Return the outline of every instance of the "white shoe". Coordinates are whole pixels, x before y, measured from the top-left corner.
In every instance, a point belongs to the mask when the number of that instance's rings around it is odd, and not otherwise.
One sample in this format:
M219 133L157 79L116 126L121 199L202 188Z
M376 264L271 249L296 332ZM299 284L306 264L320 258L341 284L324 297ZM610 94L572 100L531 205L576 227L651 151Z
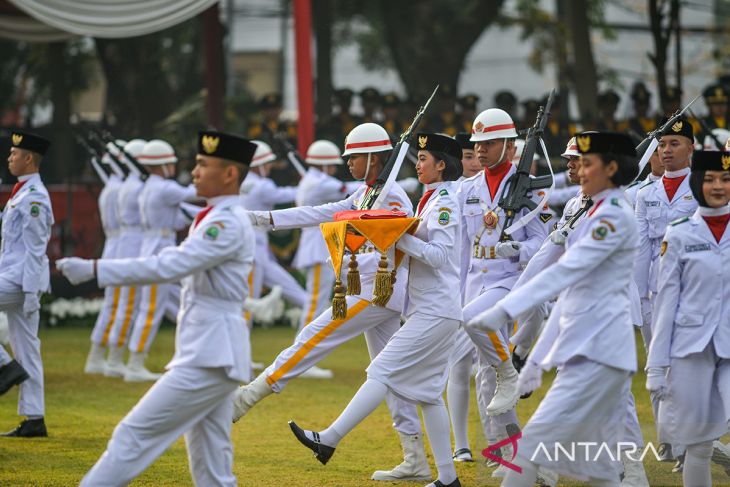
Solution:
M716 439L713 443L713 451L711 461L723 467L726 473L726 474L730 475L730 448Z
M333 378L333 372L327 369L323 369L316 366L313 366L298 376L301 378L316 379L329 379Z
M104 359L105 347L92 343L85 365L84 372L87 374L103 374L104 370L105 361Z
M390 471L379 470L374 472L371 479L378 481L401 481L406 480L423 481L432 479L430 468L427 461L424 446L422 434L412 435L406 435L399 432L399 436L404 454L404 461Z
M251 365L252 369L255 370L263 370L265 366L264 365L263 363L259 362L252 362Z
M130 355L125 372L124 377L124 382L136 382L155 381L160 378L163 374L150 372L144 365L144 360L146 355L142 353L132 352Z
M125 346L120 347L114 347L110 349L107 359L104 365L104 375L107 377L124 377L126 371L126 367L123 361L125 350Z
M247 385L239 387L234 394L233 402L234 404L232 421L235 423L248 412L251 408L265 397L271 394L273 390L266 380L266 376L262 373Z
M516 406L519 397L517 384L518 378L518 374L509 358L494 368L496 373L496 385L495 394L488 406L487 405L486 411L489 416L496 416L507 412Z
M462 448L455 451L452 458L453 458L454 462L475 462L471 450L468 448Z
M559 477L557 473L549 469L539 466L536 479L536 484L542 487L556 487Z

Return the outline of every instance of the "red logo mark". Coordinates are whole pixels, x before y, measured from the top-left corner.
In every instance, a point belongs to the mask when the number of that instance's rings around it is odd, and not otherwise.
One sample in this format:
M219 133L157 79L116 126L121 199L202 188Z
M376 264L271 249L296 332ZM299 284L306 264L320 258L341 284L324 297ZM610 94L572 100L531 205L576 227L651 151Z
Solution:
M516 457L518 449L517 441L522 437L522 433L520 432L514 435L489 446L482 451L483 456L519 473L522 473L522 468L510 462ZM500 456L498 456L491 452L498 449L508 444L512 444L513 448L513 454L511 460L506 460Z

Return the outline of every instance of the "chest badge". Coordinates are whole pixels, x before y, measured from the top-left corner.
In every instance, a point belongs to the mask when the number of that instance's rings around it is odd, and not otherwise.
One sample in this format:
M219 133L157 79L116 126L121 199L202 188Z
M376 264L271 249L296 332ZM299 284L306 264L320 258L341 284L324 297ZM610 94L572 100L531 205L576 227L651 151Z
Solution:
M497 213L491 210L488 213L484 214L483 219L485 227L488 231L489 234L491 234L493 230L497 227L499 220Z

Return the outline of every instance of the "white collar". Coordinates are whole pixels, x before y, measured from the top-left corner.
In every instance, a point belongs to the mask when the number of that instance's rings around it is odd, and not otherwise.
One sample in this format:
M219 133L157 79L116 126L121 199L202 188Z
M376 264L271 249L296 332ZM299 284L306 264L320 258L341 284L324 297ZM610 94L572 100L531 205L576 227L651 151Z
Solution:
M17 178L19 182L24 182L30 179L39 174L36 172L34 173L32 173L24 175L18 176Z
M650 181L655 181L661 179L662 176L657 176L650 172L647 177L647 180Z
M207 198L207 206L213 206L228 202L230 199L231 203L239 204L240 200L240 194L235 194L233 195L223 195Z
M685 176L690 173L690 169L691 168L687 167L674 171L665 171L663 177L668 178L677 178L683 176Z
M699 214L702 216L718 216L730 214L730 205L726 205L718 208L703 207L703 206L698 207Z

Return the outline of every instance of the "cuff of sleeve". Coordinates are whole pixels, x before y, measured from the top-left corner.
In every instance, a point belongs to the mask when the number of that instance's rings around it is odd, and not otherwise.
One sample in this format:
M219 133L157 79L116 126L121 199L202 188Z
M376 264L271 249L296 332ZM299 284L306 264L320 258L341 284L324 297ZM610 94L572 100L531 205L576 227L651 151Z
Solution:
M421 240L409 234L403 234L397 243L396 247L404 252L408 255L412 257L416 257L420 256L421 252L421 247L426 243Z

